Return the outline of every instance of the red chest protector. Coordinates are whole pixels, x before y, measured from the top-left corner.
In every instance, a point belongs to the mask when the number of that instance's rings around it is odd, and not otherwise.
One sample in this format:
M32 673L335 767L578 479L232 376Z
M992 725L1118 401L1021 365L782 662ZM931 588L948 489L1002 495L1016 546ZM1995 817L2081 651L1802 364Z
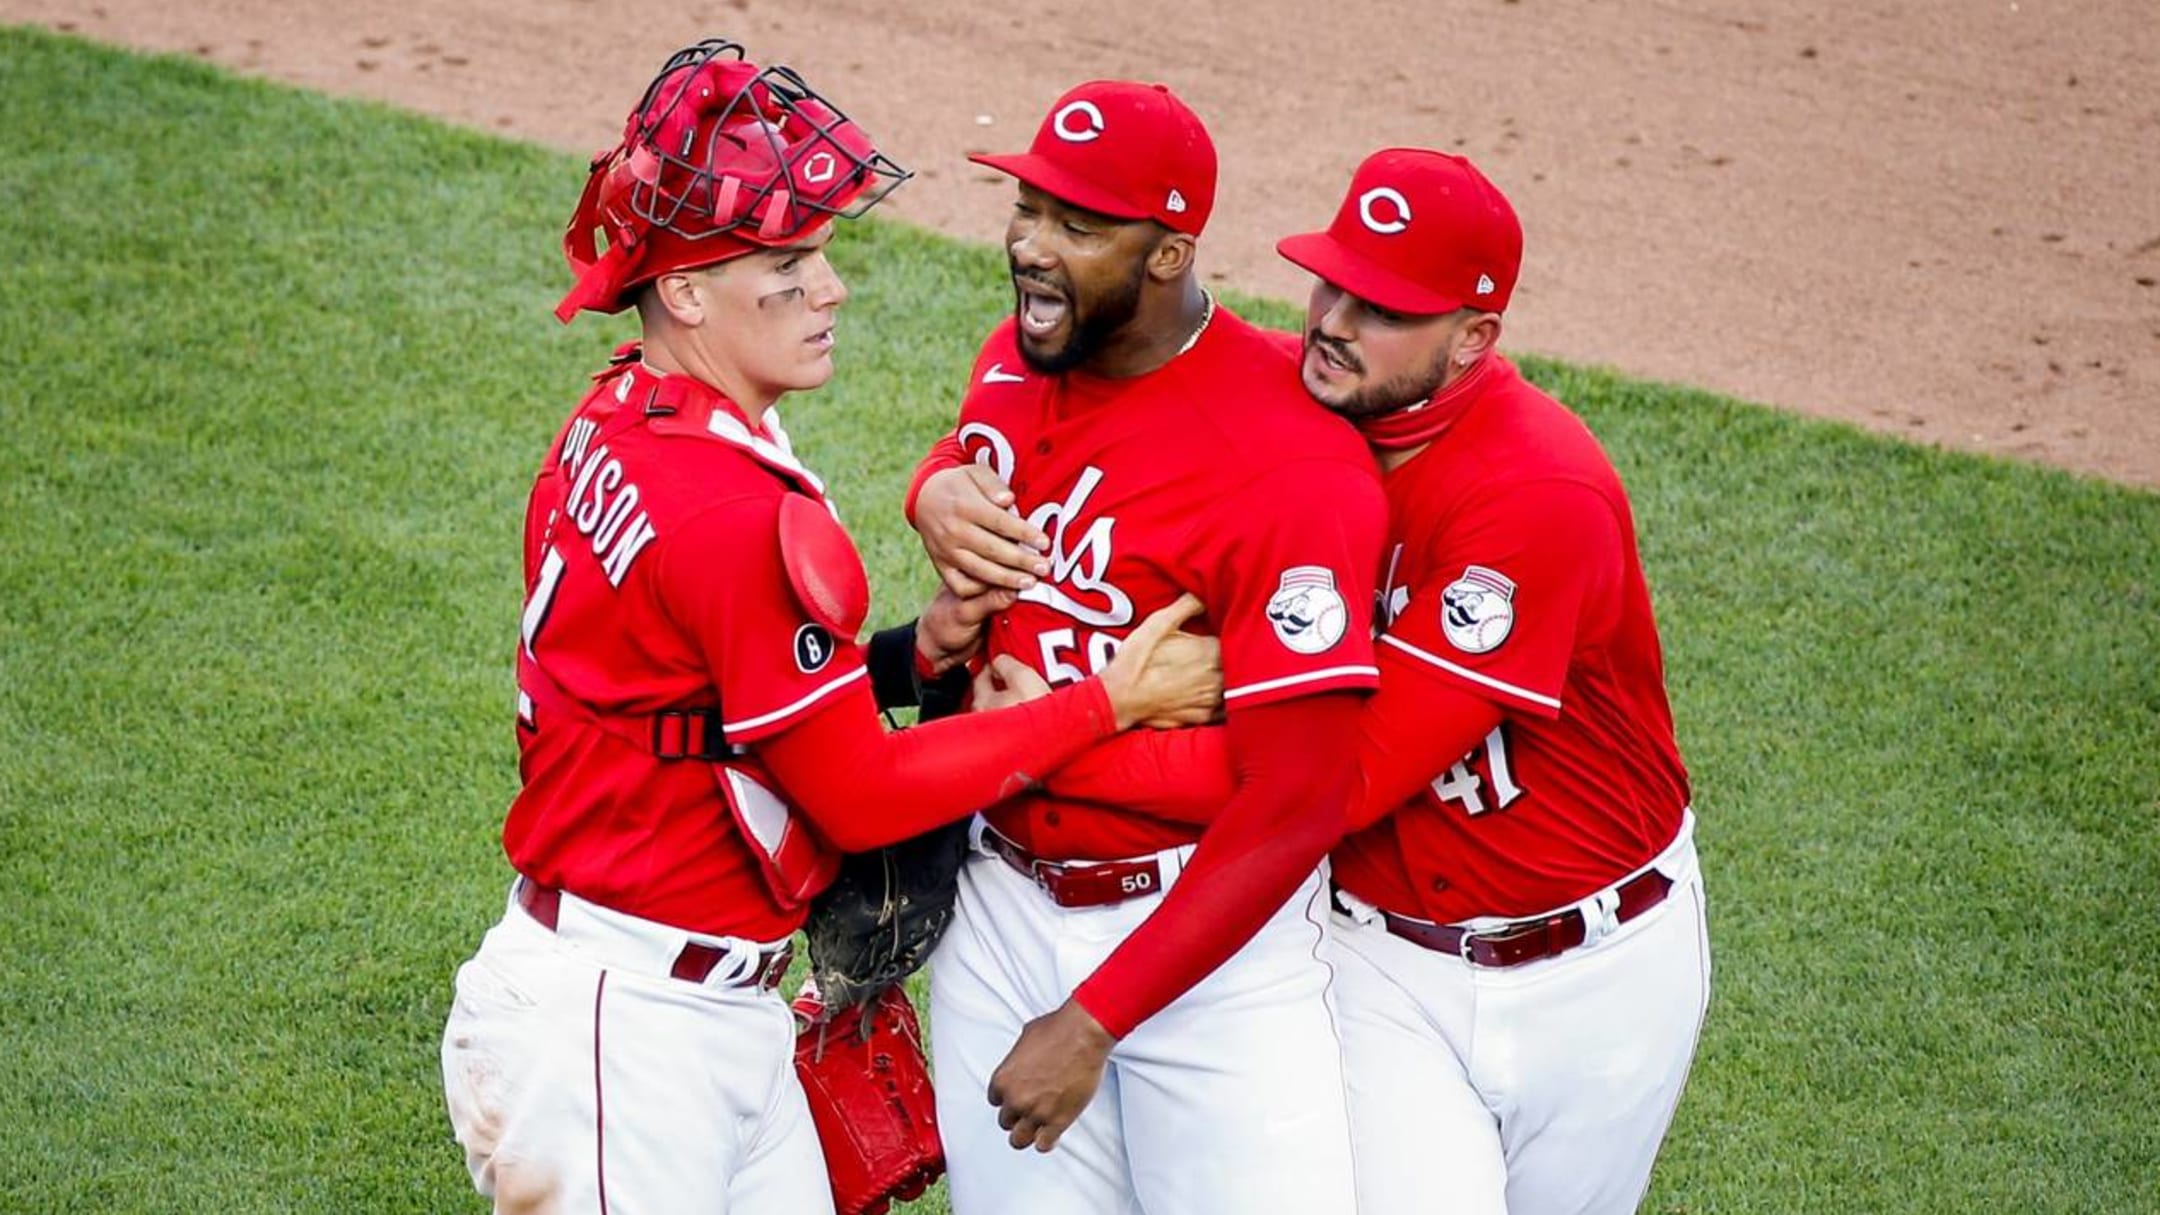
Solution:
M770 413L763 432L753 430L718 392L688 377L662 374L639 363L635 344L622 348L574 414L565 438L583 421L598 424L581 442L581 450L596 452L638 427L673 440L722 443L746 455L784 487L778 514L779 543L791 593L808 616L839 638L855 638L868 615L869 587L862 563L815 475L797 461ZM538 663L527 646L518 648L518 684L534 708L534 721L567 721L600 730L662 763L706 763L741 838L758 859L760 872L776 905L797 910L833 881L841 856L775 787L752 756L726 739L717 685L680 707L647 714L604 711L564 690ZM547 514L534 551L546 551L564 517L575 478L563 457L561 437L547 463L547 482L536 491L533 509Z

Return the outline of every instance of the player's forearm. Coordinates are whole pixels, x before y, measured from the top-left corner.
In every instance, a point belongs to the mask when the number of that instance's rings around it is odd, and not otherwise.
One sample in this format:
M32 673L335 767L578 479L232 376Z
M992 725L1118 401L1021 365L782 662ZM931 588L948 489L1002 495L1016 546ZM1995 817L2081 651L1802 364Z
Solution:
M912 526L915 521L915 506L925 483L932 476L945 469L959 467L966 463L966 456L955 432L949 432L938 440L916 469L903 501L903 515Z
M1370 826L1403 804L1469 752L1503 717L1498 705L1436 675L1386 647L1381 647L1381 685L1359 713L1355 789L1348 816L1348 831L1355 832Z
M1206 826L1238 790L1231 771L1225 727L1217 726L1187 729L1130 731L1093 747L1051 774L1045 786L1056 797L1105 804L1172 822Z
M1221 809L1161 905L1075 992L1073 997L1111 1033L1121 1037L1205 978L1244 945L1283 904L1341 837L1354 773L1352 767L1359 697L1343 691L1235 712L1227 729L1238 790Z
M1355 786L1347 816L1349 831L1362 830L1400 806L1469 751L1502 719L1495 704L1452 686L1435 686L1434 676L1382 654L1383 671L1395 668L1359 711ZM1174 822L1208 825L1236 791L1224 726L1168 731L1131 731L1091 748L1051 774L1045 785L1054 796L1117 806Z
M787 796L837 848L857 852L895 842L973 813L1031 786L1044 772L1115 732L1114 713L1099 681L1090 680L1024 705L887 732L877 724L867 687L848 693L849 703L839 703L756 745L756 752Z
M882 710L920 705L924 711L923 721L956 713L967 694L970 676L964 665L937 674L918 643L919 620L875 632L866 648L866 662L877 707Z

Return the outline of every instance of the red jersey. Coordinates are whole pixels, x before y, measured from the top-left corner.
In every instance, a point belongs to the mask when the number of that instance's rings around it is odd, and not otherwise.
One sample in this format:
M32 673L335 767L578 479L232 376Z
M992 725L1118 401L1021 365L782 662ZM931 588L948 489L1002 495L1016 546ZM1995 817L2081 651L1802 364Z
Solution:
M1674 839L1690 795L1664 688L1660 646L1635 541L1632 512L1616 471L1583 423L1495 353L1431 404L1458 415L1430 445L1384 477L1391 525L1376 623L1391 654L1387 679L1445 681L1499 704L1503 720L1478 746L1392 814L1346 840L1334 854L1334 877L1350 893L1398 913L1447 923L1484 915L1523 916L1584 898L1644 864Z
M1293 354L1220 306L1194 346L1153 373L1119 380L1072 372L1046 377L1021 359L1010 318L994 331L978 355L955 435L964 455L988 466L1013 489L1016 510L1051 536L1051 574L991 625L988 654L1012 654L1060 686L1099 670L1138 620L1190 589L1208 606L1203 630L1219 635L1228 709L1334 690L1371 688L1378 679L1365 612L1384 522L1373 459L1352 428L1313 405L1299 386ZM1102 860L1142 854L1198 840L1199 827L1150 817L1112 803L1075 801L1035 792L1002 803L987 814L996 828L1041 857Z
M543 683L600 714L634 718L667 710L717 708L729 743L741 749L790 726L866 677L853 636L835 636L797 603L783 560L777 526L783 498L799 494L825 506L822 484L796 461L772 410L756 421L707 386L626 360L603 373L555 441L531 491L525 534L526 604L521 652L519 741L522 784L503 829L506 853L521 874L611 908L701 933L771 940L793 931L803 919L799 899L778 893L752 835L771 848L784 832L813 853L829 853L790 808L779 802L750 754L715 762L660 759L543 691Z

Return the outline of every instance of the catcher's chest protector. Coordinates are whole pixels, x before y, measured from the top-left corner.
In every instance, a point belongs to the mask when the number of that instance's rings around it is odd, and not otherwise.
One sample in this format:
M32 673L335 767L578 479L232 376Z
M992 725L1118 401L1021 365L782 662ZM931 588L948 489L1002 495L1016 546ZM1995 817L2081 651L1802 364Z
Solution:
M894 1201L917 1197L946 1170L936 1122L933 1093L916 1016L903 987L893 986L869 1002L844 1009L826 1024L815 1024L823 1009L812 992L797 999L796 1012L808 1024L798 1035L795 1064L826 1159L837 1215L883 1215Z

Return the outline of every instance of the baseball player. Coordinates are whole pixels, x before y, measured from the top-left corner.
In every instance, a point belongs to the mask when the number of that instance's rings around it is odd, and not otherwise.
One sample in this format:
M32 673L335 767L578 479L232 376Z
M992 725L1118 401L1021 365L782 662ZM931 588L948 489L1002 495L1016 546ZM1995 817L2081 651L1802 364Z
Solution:
M831 1212L833 1200L792 1060L796 1034L788 1007L774 993L807 901L832 877L839 849L878 845L982 807L1086 740L1192 698L1145 660L1172 614L1155 617L1097 677L1015 710L888 735L880 728L857 634L868 610L867 579L816 478L794 457L773 405L785 391L815 389L832 376L835 316L847 292L825 255L834 216L864 211L906 176L856 127L790 70L745 63L741 47L715 39L671 57L631 115L621 144L598 157L565 244L579 277L558 314L638 308L643 336L602 371L549 449L528 504L517 729L522 787L508 813L503 844L519 874L503 917L460 971L441 1049L447 1105L477 1188L505 1211ZM946 596L924 621L899 677L955 659L982 609Z
M1521 231L1508 201L1468 160L1431 151L1389 148L1365 160L1329 229L1282 240L1280 252L1319 277L1308 304L1301 377L1315 400L1358 425L1383 466L1392 525L1377 610L1382 684L1363 712L1354 831L1334 853L1334 934L1361 1212L1622 1213L1637 1208L1684 1084L1708 999L1710 966L1688 791L1663 685L1661 654L1624 489L1595 440L1569 410L1533 387L1494 349L1520 262ZM1202 729L1114 742L1053 776L1051 792L1072 798L1118 794L1165 816L1200 813L1225 787L1223 740ZM948 473L917 511L946 510L948 493L970 487Z
M1215 149L1198 117L1162 85L1096 80L1057 99L1025 154L975 158L1018 181L1005 236L1016 308L980 348L948 452L994 471L1044 545L1012 608L995 616L986 643L995 670L1026 669L1062 688L1103 667L1145 613L1189 590L1204 596L1221 648L1228 749L1237 779L1203 826L1159 819L1117 804L1026 794L988 811L961 881L957 916L932 962L931 1043L955 1212L1346 1212L1354 1201L1337 1038L1319 951L1327 890L1315 868L1341 829L1357 707L1375 677L1366 609L1385 513L1370 457L1349 427L1310 406L1298 384L1294 355L1209 297L1195 278L1195 248L1215 196Z

